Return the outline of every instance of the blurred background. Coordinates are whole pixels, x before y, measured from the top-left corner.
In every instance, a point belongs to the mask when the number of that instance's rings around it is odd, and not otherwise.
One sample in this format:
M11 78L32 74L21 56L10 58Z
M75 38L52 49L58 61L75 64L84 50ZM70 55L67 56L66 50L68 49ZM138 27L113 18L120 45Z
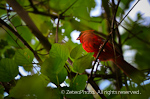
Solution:
M65 46L69 53L68 57L75 63L77 59L73 59L70 54L75 55L81 56L81 54L85 55L87 54L84 50L79 48L76 52L72 52L80 43L76 38L78 37L81 31L88 30L94 30L101 36L106 39L110 32L112 17L116 9L112 9L117 6L118 0L59 0L12 0L17 1L20 6L26 11L33 22L42 35L51 43L46 46L50 46L56 43L60 44ZM47 60L51 57L48 52L49 48L45 47L41 40L41 36L36 36L33 32L32 24L27 20L26 22L25 19L29 19L25 16L20 16L19 11L23 10L18 7L14 8L14 3L10 3L9 0L1 0L0 5L0 55L1 65L4 58L15 60L16 64L19 64L19 70L13 71L9 70L14 74L9 80L6 76L9 74L2 70L1 75L0 82L9 82L13 80L18 81L23 77L36 74L41 75L43 74L50 79L49 74L42 72L48 68L44 65L43 71L41 71L42 66L38 59L33 54L33 52L25 50L28 48L29 49L24 41L20 41L20 38L16 36L12 30L18 33L33 49L45 64L48 64ZM133 90L140 90L141 93L146 93L139 96L130 96L130 98L141 98L150 99L148 94L150 81L149 79L150 65L149 61L150 51L150 33L149 35L150 27L150 0L121 0L118 7L116 15L116 23L121 22L118 29L120 36L115 35L115 41L121 48L125 60L137 68L143 71L147 77L144 82L140 86L133 82L128 79L121 81L122 86L119 90L124 90L128 89ZM111 78L111 79L96 78L95 82L99 86L101 90L117 90L117 81ZM98 70L98 74L103 75L111 74L110 70L107 69L114 66L111 62L100 62ZM69 76L66 71L66 73L61 75L65 78L60 84L60 87L66 87L70 86L70 83ZM47 87L58 88L58 86L55 82L48 82ZM105 95L111 99L120 99L119 95ZM19 90L18 84L15 90L14 88L11 93L13 97L17 94L17 90ZM78 73L71 65L70 63L65 60L67 64L73 72ZM2 97L9 96L9 92L5 91L2 91ZM85 68L90 74L91 69ZM144 85L146 88L145 90L140 87ZM4 84L2 83L0 87L2 90ZM0 71L5 68L0 67ZM19 82L22 84L24 80ZM10 89L13 87L9 85ZM5 76L6 79L2 80ZM77 53L81 52L80 55ZM22 91L24 88L22 86ZM59 80L59 76L57 75ZM107 68L106 63L108 66ZM31 59L28 58L31 57Z

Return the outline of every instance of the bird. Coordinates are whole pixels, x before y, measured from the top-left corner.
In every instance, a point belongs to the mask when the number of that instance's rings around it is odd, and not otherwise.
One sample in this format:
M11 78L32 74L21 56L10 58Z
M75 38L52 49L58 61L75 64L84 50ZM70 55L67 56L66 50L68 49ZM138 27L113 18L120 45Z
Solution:
M145 76L144 73L139 70L127 62L126 62L122 56L116 48L114 49L112 44L109 42L107 42L104 47L98 58L101 61L111 61L123 71L128 77L132 79L132 81L138 84L139 84L144 81ZM89 53L94 52L94 55L92 55L96 58L97 55L102 46L105 41L105 39L104 39L98 35L94 33L94 30L84 30L86 31L81 31L81 32L78 38L76 39L79 40L82 45L83 49Z

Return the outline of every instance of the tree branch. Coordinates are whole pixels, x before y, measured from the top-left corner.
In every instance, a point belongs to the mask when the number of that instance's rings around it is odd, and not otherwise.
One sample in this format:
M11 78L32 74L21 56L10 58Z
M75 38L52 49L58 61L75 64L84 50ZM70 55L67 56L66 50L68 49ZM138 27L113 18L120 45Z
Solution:
M23 44L29 49L32 51L36 59L40 62L42 61L39 56L38 56L36 51L34 51L30 45L23 39L23 36L22 38L18 32L17 32L11 27L1 19L0 20L0 24L2 28L6 28L10 30Z
M100 89L97 85L93 80L91 77L89 80L88 78L88 83L92 84L91 85L99 95L102 99L107 99L104 94L102 94Z
M45 38L36 26L32 20L29 16L27 12L21 7L23 6L20 6L18 2L15 0L6 0L9 5L13 8L13 11L14 9L21 18L27 25L35 36L38 38L41 43L45 48L49 53L50 48L51 50L51 45L46 37Z
M109 5L108 0L102 0L102 5L105 11L104 15L107 21L107 28L108 34L110 32L111 18L109 6L108 3Z

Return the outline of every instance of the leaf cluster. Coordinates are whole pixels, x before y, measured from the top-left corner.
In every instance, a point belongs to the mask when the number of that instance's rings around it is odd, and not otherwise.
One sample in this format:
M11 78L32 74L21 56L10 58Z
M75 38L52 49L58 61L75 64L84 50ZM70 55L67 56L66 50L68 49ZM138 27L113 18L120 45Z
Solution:
M141 14L137 14L138 18L134 21L128 17L124 19L126 9L128 11L133 0L101 0L101 7L102 13L96 16L91 16L91 11L97 7L95 0L1 0L0 3L0 98L9 99L77 99L75 98L84 99L94 99L92 98L101 99L121 99L131 99L135 98L138 99L150 97L149 93L149 71L150 73L149 64L150 47L149 32L149 25L142 24L146 19ZM134 50L135 54L132 59L137 66L138 69L142 69L147 76L145 80L146 83L139 85L133 82L127 77L111 62L96 62L96 66L92 66L95 61L93 57L93 53L88 53L83 49L81 44L78 44L72 41L71 35L73 31L83 31L86 30L95 30L96 33L104 38L112 32L111 38L109 40L117 49L122 54L127 51ZM99 94L98 91L102 91L98 88L104 84L106 80L110 82L110 84L102 90L128 91L138 91L139 89L140 94L110 94L112 95L104 94ZM85 94L85 92L93 92L96 94ZM129 49L123 49L125 45L129 46ZM118 31L122 26L123 32ZM72 94L67 94L69 92Z

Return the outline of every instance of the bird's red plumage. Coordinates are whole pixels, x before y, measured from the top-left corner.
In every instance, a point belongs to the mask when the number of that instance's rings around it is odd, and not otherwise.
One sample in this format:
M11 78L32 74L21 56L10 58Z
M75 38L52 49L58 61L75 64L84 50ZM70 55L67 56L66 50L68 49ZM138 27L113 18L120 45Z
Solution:
M111 43L107 42L105 46L104 47L104 48L99 57L99 60L104 61L113 61L120 69L124 71L125 74L131 78L132 78L133 81L138 83L142 81L143 81L144 77L144 74L140 71L125 61L116 49L113 49L113 47ZM80 35L77 39L81 42L84 49L85 50L88 52L94 52L94 55L92 56L96 57L101 45L103 44L105 40L99 36L94 33L94 30L85 30L87 31L82 31ZM115 50L115 54L114 52Z
M99 36L93 33L95 32L92 30L87 30L82 32L81 31L80 38L80 42L81 42L84 49L88 52L94 52L94 55L93 55L95 58L99 50L101 45L103 44L105 40ZM99 57L99 58L101 61L105 61L114 60L116 54L117 57L119 55L117 51L114 55L114 50L112 46L108 41L106 44L106 45L103 50Z

